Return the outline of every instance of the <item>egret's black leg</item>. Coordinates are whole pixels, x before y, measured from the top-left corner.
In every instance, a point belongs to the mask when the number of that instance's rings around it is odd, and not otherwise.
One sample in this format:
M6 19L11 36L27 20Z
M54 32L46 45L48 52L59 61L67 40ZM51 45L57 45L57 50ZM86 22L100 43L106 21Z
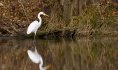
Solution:
M33 46L34 45L35 47L35 38L36 34L34 34Z

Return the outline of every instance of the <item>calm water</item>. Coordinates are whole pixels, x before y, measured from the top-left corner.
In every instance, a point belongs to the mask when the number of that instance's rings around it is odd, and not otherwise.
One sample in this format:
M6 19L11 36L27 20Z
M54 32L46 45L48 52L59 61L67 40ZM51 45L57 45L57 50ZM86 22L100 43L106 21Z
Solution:
M39 53L41 54L44 60L44 66L50 64L51 66L49 70L118 70L118 38L107 38L95 39L91 39L81 38L83 39L70 40L72 39L66 40L63 39L59 40L36 40L36 44L35 44ZM22 39L24 40L18 39L0 39L0 70L39 70L38 65L33 63L29 58L27 54L27 50L29 49L33 49L33 44L31 39Z

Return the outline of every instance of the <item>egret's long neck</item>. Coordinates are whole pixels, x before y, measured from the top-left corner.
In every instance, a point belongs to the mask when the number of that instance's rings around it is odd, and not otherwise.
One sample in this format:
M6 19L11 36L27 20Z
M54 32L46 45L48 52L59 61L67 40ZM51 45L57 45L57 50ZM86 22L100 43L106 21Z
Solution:
M45 68L43 66L43 60L41 58L41 61L39 65L40 70L45 70Z
M39 23L43 22L42 21L42 19L39 13L38 15Z
M39 66L40 70L45 70L45 69L42 64L39 64Z

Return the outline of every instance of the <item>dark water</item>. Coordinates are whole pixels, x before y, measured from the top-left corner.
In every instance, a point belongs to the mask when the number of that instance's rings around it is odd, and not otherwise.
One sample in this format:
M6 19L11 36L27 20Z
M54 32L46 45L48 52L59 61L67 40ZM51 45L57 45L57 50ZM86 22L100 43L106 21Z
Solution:
M44 66L50 64L51 66L49 70L118 70L118 38L107 38L95 39L91 39L81 38L83 39L70 40L72 39L67 40L63 39L59 40L36 40L36 45L38 52L42 55L44 62ZM33 48L33 44L31 39L22 39L24 40L18 39L0 39L0 70L39 70L39 69L38 65L33 63L29 58L27 54L27 50Z

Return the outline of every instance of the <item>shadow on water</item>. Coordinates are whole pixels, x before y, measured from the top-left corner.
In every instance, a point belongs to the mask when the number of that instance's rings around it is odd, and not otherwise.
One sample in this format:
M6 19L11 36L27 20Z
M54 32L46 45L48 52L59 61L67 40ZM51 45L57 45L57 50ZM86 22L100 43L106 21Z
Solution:
M65 39L57 40L37 40L36 42L36 46L38 51L42 56L44 60L44 66L48 64L51 64L51 68L48 70L118 70L118 39L116 38L103 38L101 39L77 39L73 41L74 40L63 40ZM0 39L0 70L39 70L38 65L38 64L31 63L33 62L28 58L27 51L28 49L32 49L33 44L32 41L34 40L26 39L28 40L10 39Z

